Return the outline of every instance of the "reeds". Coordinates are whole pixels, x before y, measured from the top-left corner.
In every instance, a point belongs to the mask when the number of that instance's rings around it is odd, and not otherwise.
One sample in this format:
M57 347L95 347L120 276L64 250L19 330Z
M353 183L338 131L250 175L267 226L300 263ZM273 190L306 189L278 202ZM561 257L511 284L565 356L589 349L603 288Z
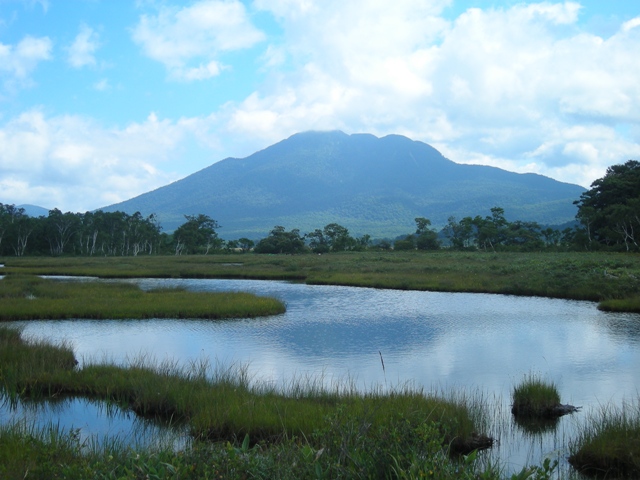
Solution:
M180 289L167 289L144 291L135 285L120 283L59 281L41 278L30 275L9 275L0 280L0 297L2 304L0 311L0 320L89 318L93 319L156 318L240 318L273 315L285 312L285 305L279 300L241 292L191 292Z
M576 440L570 443L570 453L569 462L577 469L583 473L601 478L640 478L640 397L635 403L625 402L620 408L609 406L603 407L582 428Z

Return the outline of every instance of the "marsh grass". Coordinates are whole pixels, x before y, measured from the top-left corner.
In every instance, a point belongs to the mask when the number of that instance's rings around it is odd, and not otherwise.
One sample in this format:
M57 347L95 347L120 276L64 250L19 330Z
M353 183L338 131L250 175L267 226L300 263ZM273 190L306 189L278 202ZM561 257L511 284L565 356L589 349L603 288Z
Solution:
M217 445L221 468L233 478L243 478L231 466L238 462L248 469L256 468L277 469L275 455L287 457L292 462L290 468L304 476L319 469L329 478L389 477L395 471L409 472L421 465L444 471L475 471L475 463L452 459L450 453L468 453L483 446L473 443L483 427L477 420L482 407L474 397L444 397L406 386L385 391L377 390L362 394L347 386L326 389L321 383L306 378L288 383L284 390L271 385L254 384L245 365L217 366L212 369L204 360L183 368L169 361L154 365L151 358L135 359L126 366L95 364L77 368L67 345L49 346L56 361L43 363L35 352L45 346L23 340L16 331L0 327L2 343L1 377L4 391L29 399L72 396L106 400L145 417L187 424L195 444ZM46 441L42 437L3 426L1 430L0 455L10 456L13 449L23 449L24 453L2 468L23 473L29 470L49 473L48 466L65 465L75 472L88 467L86 457L96 464L105 462L105 454L94 456L81 452L73 442L73 435L58 432ZM132 461L116 443L109 457L120 457L124 465ZM177 454L164 451L174 469L179 470ZM57 459L35 466L44 454ZM142 455L159 469L149 450ZM428 460L424 456L425 448L434 453Z
M530 373L518 384L512 389L512 413L517 416L525 417L548 418L554 417L554 410L560 403L560 396L557 387L554 382L545 381L537 375Z
M67 344L54 345L44 342L24 341L19 330L8 328L0 328L0 385L9 395L16 395L22 393L20 389L21 380L25 378L38 378L45 375L64 373L73 371L77 364L71 347Z
M348 436L353 425L339 421L335 418L327 418L329 427L310 438L289 438L277 444L251 445L248 437L237 443L194 442L191 446L179 451L163 448L134 449L118 441L88 449L80 443L77 431L65 431L53 426L37 429L14 425L0 427L0 477L8 480L30 478L40 479L63 478L70 480L85 479L138 479L151 478L174 479L216 479L277 478L282 480L328 478L402 478L409 479L426 478L474 480L480 478L488 480L501 478L496 467L483 468L480 475L474 455L458 461L451 459L436 441L418 441L438 434L427 425L416 430L408 429L406 423L400 422L378 439L371 437L361 440L358 435ZM326 447L318 447L314 443L321 441ZM528 476L520 478L534 479L544 477Z
M4 271L8 273L25 273L49 275L81 275L108 278L152 277L281 279L311 283L401 289L527 295L597 301L637 297L640 290L640 256L632 254L597 252L458 252L450 251L428 252L392 252L367 251L335 253L324 255L260 255L256 254L181 256L104 257L97 258L75 257L38 257L6 258Z
M640 294L632 297L621 299L613 299L605 300L600 303L598 308L604 311L617 312L629 312L640 313Z
M92 318L90 319L159 318L239 318L272 315L285 312L284 303L274 298L260 297L249 293L235 292L191 292L180 289L161 289L145 291L134 285L122 283L60 281L19 274L7 276L0 280L0 298L2 305L0 312L0 320Z
M634 403L625 402L621 407L606 406L602 408L583 426L576 439L570 443L570 453L569 462L577 469L585 474L601 478L640 478L640 398Z

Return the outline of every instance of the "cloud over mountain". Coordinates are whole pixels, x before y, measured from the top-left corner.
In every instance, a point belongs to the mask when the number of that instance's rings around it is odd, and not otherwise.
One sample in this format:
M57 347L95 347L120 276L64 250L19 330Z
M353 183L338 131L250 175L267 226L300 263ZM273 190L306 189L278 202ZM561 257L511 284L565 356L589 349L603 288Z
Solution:
M106 196L121 200L189 174L225 157L242 157L300 131L339 129L349 133L400 134L427 142L457 162L491 165L519 172L533 172L586 186L603 175L608 165L640 157L640 67L640 17L632 2L565 1L523 2L496 0L486 7L464 0L399 0L395 2L319 0L228 0L107 2L11 1L0 14L0 138L5 148L0 151L0 172L5 203L37 203L68 210L95 208L103 204ZM68 168L64 183L58 183L61 163L74 156L78 168ZM110 191L95 190L95 176L86 173L101 170L99 176ZM33 168L14 168L26 158L38 158ZM43 146L63 143L64 151ZM37 119L42 128L34 128L31 119Z

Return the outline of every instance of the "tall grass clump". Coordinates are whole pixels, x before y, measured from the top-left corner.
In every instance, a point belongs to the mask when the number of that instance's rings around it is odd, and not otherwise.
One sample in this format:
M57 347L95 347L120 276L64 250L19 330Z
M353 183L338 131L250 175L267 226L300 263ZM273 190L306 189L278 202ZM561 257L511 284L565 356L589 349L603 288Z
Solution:
M512 413L517 416L549 418L556 416L554 412L560 404L560 396L556 385L552 382L546 381L534 374L527 374L523 380L512 389Z
M611 406L603 407L599 413L583 426L576 439L570 443L570 453L569 462L578 470L583 473L601 478L640 478L640 397L635 403L625 402L620 408Z

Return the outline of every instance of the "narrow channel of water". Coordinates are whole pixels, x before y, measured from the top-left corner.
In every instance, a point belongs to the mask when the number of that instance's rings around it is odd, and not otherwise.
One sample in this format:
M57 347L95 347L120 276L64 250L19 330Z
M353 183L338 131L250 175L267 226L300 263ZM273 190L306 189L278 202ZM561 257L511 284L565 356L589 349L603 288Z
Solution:
M640 380L640 315L601 313L594 303L540 298L493 295L400 291L328 286L313 286L270 281L228 280L143 279L130 281L146 288L180 286L199 291L237 290L278 297L287 303L287 313L273 317L227 321L179 320L93 321L83 320L14 322L31 338L70 342L80 363L106 360L124 364L138 357L153 361L171 361L182 366L208 359L212 365L246 364L255 381L285 385L293 379L322 378L325 385L348 381L362 390L410 384L420 388L445 390L456 389L494 399L497 416L493 423L501 445L492 452L515 470L526 463L538 463L547 454L566 456L566 447L578 424L602 405L637 399ZM510 389L528 373L537 373L559 385L562 402L584 407L580 413L560 419L556 428L541 434L532 434L512 424L509 403Z

